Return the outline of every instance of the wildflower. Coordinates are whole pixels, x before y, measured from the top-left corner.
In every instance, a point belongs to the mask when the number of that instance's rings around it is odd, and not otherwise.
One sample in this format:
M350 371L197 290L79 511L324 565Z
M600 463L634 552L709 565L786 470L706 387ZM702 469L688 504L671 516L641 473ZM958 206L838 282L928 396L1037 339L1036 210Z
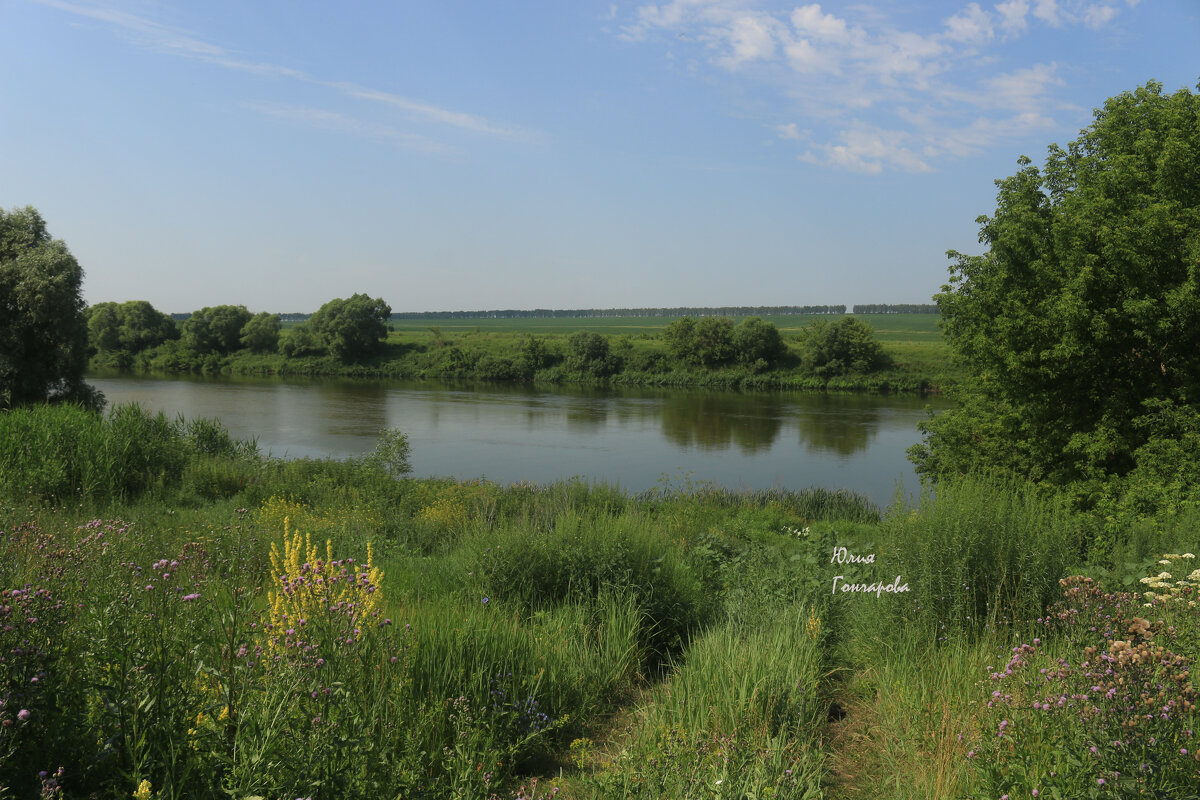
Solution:
M133 794L133 800L149 800L151 796L152 788L151 782L148 780L142 780Z
M31 712L27 709L22 709L17 713L17 718L21 721L26 721L31 717Z
M489 598L485 596L482 600L482 605L487 605L489 602Z

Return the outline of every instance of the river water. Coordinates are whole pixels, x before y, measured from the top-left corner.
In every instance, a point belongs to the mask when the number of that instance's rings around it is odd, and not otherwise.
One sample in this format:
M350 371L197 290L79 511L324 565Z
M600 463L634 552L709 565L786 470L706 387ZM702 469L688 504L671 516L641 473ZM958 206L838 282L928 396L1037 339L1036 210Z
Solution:
M926 417L926 406L940 411L950 404L940 398L689 390L556 388L552 391L490 384L455 386L420 382L311 379L163 377L98 374L87 378L114 404L136 402L152 411L220 419L237 438L255 438L262 452L284 457L345 457L369 452L383 428L398 428L410 436L414 474L490 479L505 484L520 481L543 483L574 476L616 484L630 492L668 483L676 488L705 481L733 489L825 487L863 492L883 507L890 503L899 487L912 494L919 485L904 451L919 440L916 422Z

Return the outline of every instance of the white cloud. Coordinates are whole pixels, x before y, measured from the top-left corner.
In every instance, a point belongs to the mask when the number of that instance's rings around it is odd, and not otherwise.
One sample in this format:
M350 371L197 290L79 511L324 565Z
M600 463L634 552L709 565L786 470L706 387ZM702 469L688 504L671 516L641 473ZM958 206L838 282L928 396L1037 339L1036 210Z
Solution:
M647 41L671 34L673 51L699 43L703 50L690 54L674 52L702 71L704 61L740 81L757 81L764 91L775 94L780 113L802 115L802 123L763 120L782 140L804 142L803 160L868 173L886 170L924 171L933 168L934 160L968 155L1006 138L1023 136L1053 125L1054 115L1068 109L1055 98L1063 83L1058 63L1036 63L1001 72L995 69L1004 48L1035 25L1101 27L1116 17L1120 0L997 0L964 2L932 31L899 26L886 5L844 5L834 12L815 2L768 10L763 0L673 0L637 8L624 29L626 37ZM752 72L740 69L751 62L757 66ZM1131 8L1141 0L1123 0Z
M932 168L911 149L911 136L906 132L865 127L854 129L841 131L839 140L808 151L798 157L803 161L831 166L868 174L880 174L885 168L898 169L908 172L928 172Z
M1052 87L1063 86L1063 80L1057 76L1057 63L1036 64L1026 68L987 79L984 84L984 94L980 99L981 103L1026 113L1031 113L1046 107L1046 98Z
M323 80L291 67L245 60L225 48L145 18L101 6L76 4L62 0L35 0L41 4L75 15L111 24L126 32L135 34L135 40L141 45L158 52L201 61L228 69L265 77L284 78L333 89L349 97L382 103L399 109L423 121L516 140L532 140L537 137L527 131L498 125L477 116L409 99L393 93L361 86L351 83Z
M1028 29L1028 23L1026 18L1030 8L1028 0L1007 0L994 6L1000 18L1000 25L1006 34L1011 36L1019 34Z
M994 29L991 15L985 11L976 3L972 2L963 10L945 21L946 37L952 41L968 43L981 43L994 38Z
M786 123L774 127L780 139L798 141L803 139L796 123Z
M1098 4L1088 7L1084 12L1084 21L1087 26L1093 29L1099 29L1105 25L1118 15L1119 10L1116 6Z
M790 19L797 33L803 36L810 36L819 40L840 43L848 41L850 34L845 20L839 19L832 15L823 13L819 4L812 4L798 7L792 13Z
M394 127L358 119L350 116L328 110L278 103L244 103L242 107L265 115L323 129L346 133L423 152L444 154L454 152L452 148L426 137L402 131Z
M1057 4L1057 0L1035 0L1035 5L1033 9L1033 15L1044 22L1053 26L1057 26L1060 24L1059 11Z
M746 62L773 58L777 48L774 30L779 24L774 18L763 14L747 14L736 17L731 23L725 36L731 52L719 59L719 63L727 67L736 67Z

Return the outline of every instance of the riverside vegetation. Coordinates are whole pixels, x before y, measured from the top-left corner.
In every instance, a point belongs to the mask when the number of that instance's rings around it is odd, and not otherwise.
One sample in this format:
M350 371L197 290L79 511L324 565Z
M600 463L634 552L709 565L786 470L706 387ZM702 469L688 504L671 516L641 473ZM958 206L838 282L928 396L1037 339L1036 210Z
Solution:
M529 319L392 319L386 302L363 295L331 301L304 323L284 325L276 314L252 314L242 306L218 306L197 310L180 326L145 302L100 303L87 310L92 367L219 374L335 375L544 384L589 384L851 391L935 391L955 378L933 314L876 314L872 323L859 316L820 314L733 318L718 316L663 318L629 317Z
M638 496L576 481L540 486L407 478L407 440L391 431L372 454L354 461L266 459L211 420L172 421L128 405L101 415L68 406L34 406L0 414L0 792L13 797L213 798L854 797L1195 797L1198 784L1196 687L1189 668L1200 649L1196 509L1128 522L1101 551L1090 544L1111 523L1074 509L1056 493L999 479L944 480L933 498L880 511L855 495L821 490L738 493L675 479ZM834 585L892 582L899 575L909 591L876 595L833 591Z

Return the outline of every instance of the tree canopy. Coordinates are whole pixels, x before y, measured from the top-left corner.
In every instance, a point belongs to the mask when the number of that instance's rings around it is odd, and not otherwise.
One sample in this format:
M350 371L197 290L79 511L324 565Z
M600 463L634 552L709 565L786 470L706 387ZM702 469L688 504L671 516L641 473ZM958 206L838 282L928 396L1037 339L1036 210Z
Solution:
M203 354L215 353L224 354L233 352L241 347L242 330L252 318L252 314L242 305L221 305L212 307L205 307L193 313L183 325L182 337L185 344L196 353Z
M888 359L869 324L854 317L846 316L834 322L819 319L806 327L802 333L801 348L805 365L819 375L828 376L840 375L849 372L871 372L887 365Z
M336 298L324 304L310 319L306 324L323 342L330 354L342 361L353 361L369 356L379 351L388 334L387 324L391 314L391 307L380 298L372 298L362 292L346 299Z
M87 331L81 289L83 270L62 241L51 237L40 214L32 206L6 212L0 208L0 409L47 400L68 400L98 407L102 397L82 380L88 354Z
M950 280L937 297L944 333L969 373L957 408L925 424L926 441L911 453L920 470L935 476L991 467L1058 484L1102 481L1134 471L1143 455L1158 453L1164 440L1195 429L1200 395L1200 96L1185 89L1165 95L1161 83L1151 83L1108 100L1080 136L1065 148L1050 146L1044 170L1022 157L1017 174L999 181L996 213L978 218L983 255L951 253Z
M180 333L172 318L155 309L148 301L133 300L124 303L104 302L89 307L86 312L90 345L100 351L137 353L156 346L166 341L179 338Z

